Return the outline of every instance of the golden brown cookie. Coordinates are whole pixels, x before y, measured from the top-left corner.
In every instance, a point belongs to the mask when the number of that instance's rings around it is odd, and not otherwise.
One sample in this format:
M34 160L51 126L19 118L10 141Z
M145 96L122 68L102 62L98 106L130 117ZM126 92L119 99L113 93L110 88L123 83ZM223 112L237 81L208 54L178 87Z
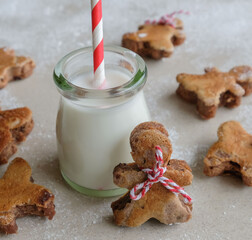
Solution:
M174 50L174 46L180 45L184 42L186 37L182 30L183 28L183 22L179 19L175 18L175 28L167 24L145 24L140 26L137 32L124 34L122 40L122 46L131 50L137 53L142 56L157 59L164 57L168 57L172 54Z
M197 109L200 115L204 119L208 119L214 117L219 106L224 106L230 108L236 107L240 105L241 98L245 93L244 89L236 82L236 77L231 73L223 73L219 71L215 68L207 68L204 75L195 75L182 73L177 75L177 82L180 84L176 92L180 97L189 102L197 104Z
M15 54L14 50L7 48L0 48L0 88L1 88L5 87L8 83L10 81L17 79L21 79L26 78L32 74L34 67L35 69L35 64L34 62L31 58L27 57L19 56L15 56Z
M4 175L0 180L0 232L7 234L16 233L18 228L16 222L16 218L22 217L28 215L46 216L51 220L55 214L54 196L49 190L42 186L35 184L31 182L31 169L28 163L24 159L20 158L15 158L10 164L7 169Z
M219 127L218 132L218 140L209 150L204 160L204 173L208 176L215 176L223 174L234 174L240 176L245 184L252 187L252 135L248 134L242 127L239 122L233 121L229 121L224 123Z
M8 162L9 157L13 155L17 150L16 144L25 141L26 137L31 131L33 129L34 123L32 117L32 113L30 109L26 107L22 107L24 108L11 109L11 110L0 111L0 165Z
M120 164L116 166L113 173L114 179L114 183L120 187L131 189L138 184L144 182L148 178L146 173L140 170L144 168L153 168L155 164L155 146L160 146L163 152L163 167L167 168L164 177L170 178L179 185L183 186L191 184L193 176L190 168L185 161L170 159L172 151L172 147L168 137L168 133L162 124L155 122L146 122L137 126L132 132L130 137L130 141L134 163L126 164ZM177 196L164 187L160 182L154 184L144 196L138 200L132 200L129 192L111 204L116 224L122 226L128 226L132 227L139 226L151 218L155 218L165 224L188 221L191 217L192 203L185 203L181 195Z
M132 150L131 154L133 159L137 165L143 168L153 168L156 162L155 155L155 146L159 145L163 151L163 157L164 165L168 165L167 164L171 156L172 150L172 146L169 140L167 131L162 124L155 122L145 122L135 127L130 136L130 145Z

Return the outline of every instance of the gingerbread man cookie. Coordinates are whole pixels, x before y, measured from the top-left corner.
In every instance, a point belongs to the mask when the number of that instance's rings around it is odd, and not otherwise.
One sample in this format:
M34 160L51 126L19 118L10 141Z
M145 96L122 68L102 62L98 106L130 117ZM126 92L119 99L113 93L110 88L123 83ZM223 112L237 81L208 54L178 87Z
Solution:
M122 46L131 50L137 53L142 56L151 58L155 59L159 59L163 57L168 57L172 54L174 50L174 46L180 45L184 42L186 37L182 30L183 28L183 23L180 19L176 18L175 21L175 27L167 24L153 23L146 24L139 26L138 32L124 34L122 40Z
M215 68L209 68L205 70L205 74L201 75L195 75L182 73L177 75L177 82L180 83L176 93L185 100L189 102L197 104L197 109L200 115L204 119L214 118L217 108L220 106L224 106L230 108L236 107L240 105L241 98L245 93L244 89L236 82L236 77L231 73L223 73L219 71Z
M0 111L0 165L8 162L9 157L13 155L17 150L17 148L16 144L25 141L26 137L31 131L33 129L34 123L32 117L32 113L30 109L26 107L22 107L24 108L11 109L11 110Z
M5 87L8 83L10 81L17 79L21 79L26 78L32 74L34 67L35 69L35 64L33 60L31 58L22 56L15 56L15 54L14 50L7 48L0 48L0 88L1 88Z
M28 215L46 216L51 220L55 214L54 196L49 190L42 186L35 184L31 182L31 169L28 163L24 159L20 158L15 158L10 164L7 169L4 175L0 180L0 232L7 234L16 233L18 228L16 222L16 218L22 217Z
M234 174L242 177L244 183L249 186L252 186L252 135L248 134L242 127L239 122L233 121L229 121L224 123L219 127L218 132L218 140L209 150L204 160L204 173L208 176L215 176L223 174Z
M120 164L116 166L113 173L114 179L114 183L120 187L127 188L131 190L119 199L111 204L116 224L122 226L128 226L132 227L139 226L151 218L155 218L165 224L188 221L191 217L192 203L189 201L185 201L183 193L175 195L172 191L166 188L167 182L154 181L149 179L150 175L153 177L159 175L160 178L168 180L177 186L177 184L183 186L191 184L193 178L190 167L183 161L171 159L172 147L168 137L168 133L162 124L155 122L147 122L139 125L132 131L130 138L130 143L132 150L132 157L135 163L125 164ZM157 166L162 169L162 173L157 171Z

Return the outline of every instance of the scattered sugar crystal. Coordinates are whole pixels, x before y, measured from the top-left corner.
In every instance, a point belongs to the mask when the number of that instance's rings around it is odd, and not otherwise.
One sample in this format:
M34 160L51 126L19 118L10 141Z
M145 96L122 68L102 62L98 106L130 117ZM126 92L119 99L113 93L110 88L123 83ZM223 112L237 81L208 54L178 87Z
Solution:
M137 35L141 38L143 38L147 36L147 34L145 33L140 33Z

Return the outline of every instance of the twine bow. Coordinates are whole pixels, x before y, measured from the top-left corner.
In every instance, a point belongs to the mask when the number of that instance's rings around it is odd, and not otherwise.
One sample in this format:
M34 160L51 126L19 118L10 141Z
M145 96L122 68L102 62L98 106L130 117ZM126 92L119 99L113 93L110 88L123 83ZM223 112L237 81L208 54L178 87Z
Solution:
M176 24L175 19L176 21L175 15L180 14L184 14L188 15L191 14L187 11L181 10L180 11L176 11L169 14L167 14L163 16L158 20L147 20L146 19L145 24L153 24L168 25L174 28L176 28Z
M166 167L160 167L163 162L163 156L162 149L158 146L155 147L156 152L155 153L156 163L154 168L153 169L145 168L147 169L142 169L142 171L148 174L148 178L145 182L138 184L133 188L131 189L130 194L130 198L133 200L138 200L145 196L145 195L150 189L154 183L158 183L159 182L166 188L172 192L176 195L180 194L183 196L185 204L186 203L190 203L192 200L190 196L185 192L183 188L178 185L172 180L165 177L163 175L166 171ZM135 195L138 190L141 190L139 194Z

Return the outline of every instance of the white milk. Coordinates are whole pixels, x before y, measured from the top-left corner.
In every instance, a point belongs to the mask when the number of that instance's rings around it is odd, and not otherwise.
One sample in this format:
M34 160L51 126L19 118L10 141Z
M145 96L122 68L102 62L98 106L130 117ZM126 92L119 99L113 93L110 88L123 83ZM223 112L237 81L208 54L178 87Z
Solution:
M133 162L130 153L129 137L131 132L135 126L142 122L150 120L150 118L142 90L125 102L117 106L102 109L102 108L85 107L77 104L63 97L62 97L57 119L57 127L58 149L61 170L71 181L83 187L98 190L108 190L118 188L113 183L113 169L117 164L122 163ZM128 81L129 77L117 71L110 70L106 72L107 87L114 87L122 84ZM74 84L82 87L91 88L92 84L89 81L87 76L82 76L73 81ZM91 105L97 105L94 101ZM103 104L106 105L106 99Z

